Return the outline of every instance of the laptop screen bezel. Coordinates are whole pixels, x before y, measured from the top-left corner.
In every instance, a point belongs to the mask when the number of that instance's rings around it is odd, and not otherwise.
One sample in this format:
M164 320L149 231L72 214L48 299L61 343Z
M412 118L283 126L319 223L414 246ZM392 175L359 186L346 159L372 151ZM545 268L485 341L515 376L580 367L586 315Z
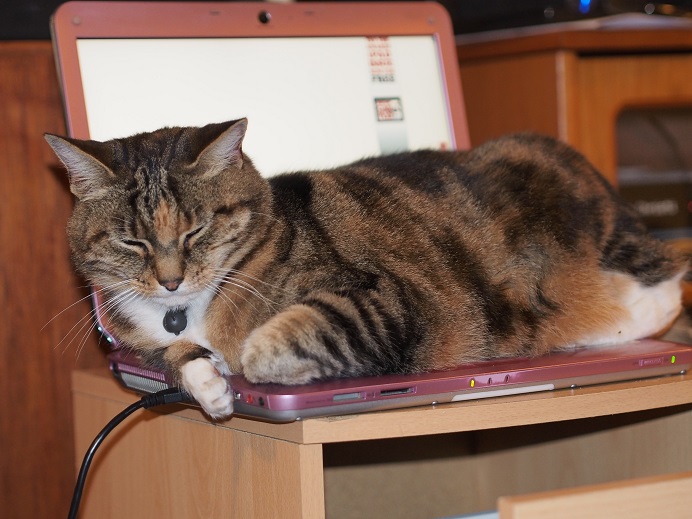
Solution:
M455 149L468 149L470 144L453 32L447 12L438 4L430 2L316 3L275 4L242 2L234 3L208 2L69 2L60 6L52 18L51 28L63 97L67 130L72 137L86 139L90 137L84 90L82 84L77 42L81 39L106 38L243 38L357 36L395 36L428 35L433 37L438 47L443 87L446 95L451 140Z

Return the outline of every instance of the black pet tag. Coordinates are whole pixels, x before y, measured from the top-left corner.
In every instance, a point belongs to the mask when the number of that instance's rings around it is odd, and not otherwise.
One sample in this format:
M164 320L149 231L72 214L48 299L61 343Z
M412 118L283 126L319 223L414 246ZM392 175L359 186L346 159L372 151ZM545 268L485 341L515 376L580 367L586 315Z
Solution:
M187 327L187 320L184 309L177 309L173 310L169 310L165 315L163 321L163 326L166 331L173 334L178 335Z

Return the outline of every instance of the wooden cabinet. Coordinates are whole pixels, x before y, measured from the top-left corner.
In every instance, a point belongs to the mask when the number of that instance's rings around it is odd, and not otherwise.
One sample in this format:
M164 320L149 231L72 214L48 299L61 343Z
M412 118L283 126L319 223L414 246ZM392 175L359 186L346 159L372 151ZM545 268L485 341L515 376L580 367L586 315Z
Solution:
M471 140L474 145L501 134L530 130L558 137L580 149L611 181L616 182L616 119L623 109L637 107L692 106L692 30L604 30L556 32L459 45L458 51Z

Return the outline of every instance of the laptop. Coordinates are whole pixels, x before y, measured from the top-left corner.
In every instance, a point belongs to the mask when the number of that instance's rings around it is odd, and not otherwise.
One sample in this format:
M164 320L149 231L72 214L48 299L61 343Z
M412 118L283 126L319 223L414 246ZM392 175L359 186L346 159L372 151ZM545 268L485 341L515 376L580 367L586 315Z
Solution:
M539 357L502 359L459 366L455 369L418 374L337 379L298 386L288 386L276 384L252 384L240 375L233 375L228 378L234 395L234 414L280 423L315 417L342 415L397 408L440 404L545 391L684 373L692 366L692 346L648 338L618 345L596 348L582 348ZM171 387L172 383L166 374L142 368L127 350L117 348L109 356L110 369L117 379L127 388L146 393L153 392Z
M439 4L414 2L273 4L267 3L68 2L59 7L52 20L52 32L69 134L75 138L104 140L171 125L198 125L247 117L250 124L243 148L265 176L298 169L327 168L368 156L422 148L463 149L470 147L453 34L448 14ZM241 376L230 376L237 414L277 422L382 409L449 402L680 373L692 365L692 349L684 345L648 340L615 347L567 352L531 359L509 359L462 366L454 370L416 375L342 379L301 386L252 385ZM125 386L138 392L154 392L172 384L166 374L144 368L109 332L94 295L97 320L110 345L109 364L114 375Z

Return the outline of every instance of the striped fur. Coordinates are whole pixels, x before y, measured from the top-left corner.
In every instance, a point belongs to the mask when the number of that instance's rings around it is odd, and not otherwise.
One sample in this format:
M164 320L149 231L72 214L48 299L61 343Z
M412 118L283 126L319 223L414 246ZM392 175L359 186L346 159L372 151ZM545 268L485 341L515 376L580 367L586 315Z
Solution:
M656 333L669 325L680 310L680 280L687 267L680 258L647 234L634 213L620 201L609 185L578 152L552 139L531 135L508 136L467 152L420 151L364 160L330 171L294 172L264 180L241 150L246 120L193 128L170 128L104 143L46 137L66 166L77 203L67 230L77 270L92 284L102 288L114 333L151 363L169 369L195 394L216 375L242 372L252 381L294 384L330 377L420 372L493 357L542 354L554 349L589 343L611 343ZM162 328L163 316L169 308L185 308L190 325L177 337ZM217 410L211 402L206 411L217 417L228 414L228 405ZM185 381L198 372L207 373L198 384ZM217 384L213 401L229 391ZM207 358L210 368L192 362Z

